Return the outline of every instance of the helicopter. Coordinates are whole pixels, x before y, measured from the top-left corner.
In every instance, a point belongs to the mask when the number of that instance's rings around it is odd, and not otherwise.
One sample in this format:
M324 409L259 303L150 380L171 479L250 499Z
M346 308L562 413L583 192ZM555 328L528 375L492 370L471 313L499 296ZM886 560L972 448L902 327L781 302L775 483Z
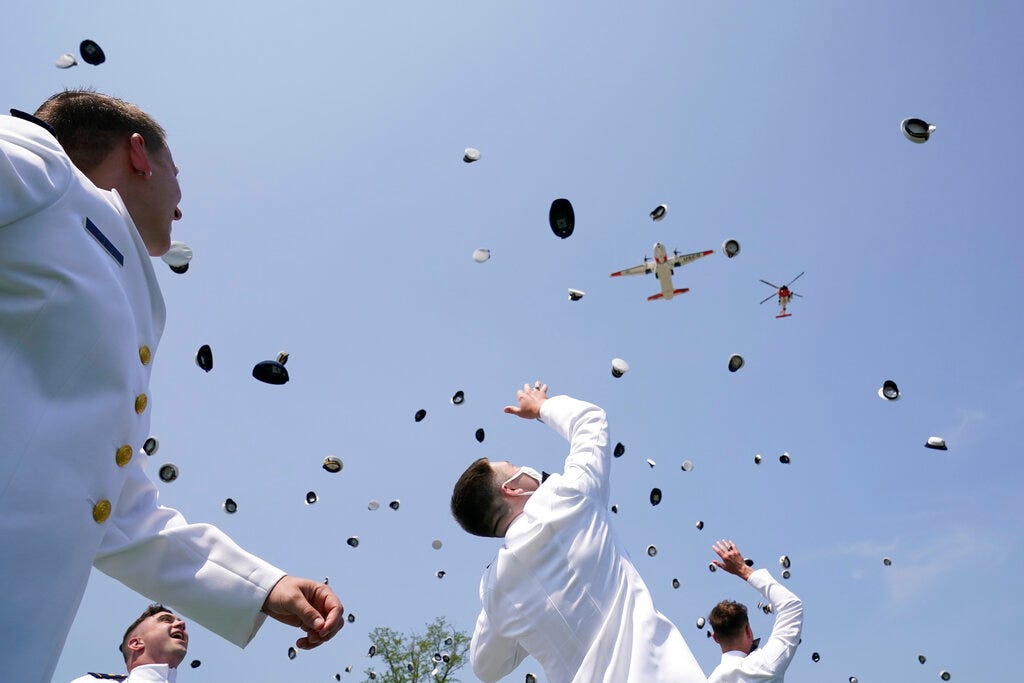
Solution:
M759 281L777 290L776 292L762 300L760 303L764 304L772 298L777 296L779 305L781 309L780 313L774 317L779 318L789 317L793 314L787 313L787 307L792 296L802 297L803 296L789 289L790 285L802 276L804 273L803 271L789 282L781 287L762 279Z

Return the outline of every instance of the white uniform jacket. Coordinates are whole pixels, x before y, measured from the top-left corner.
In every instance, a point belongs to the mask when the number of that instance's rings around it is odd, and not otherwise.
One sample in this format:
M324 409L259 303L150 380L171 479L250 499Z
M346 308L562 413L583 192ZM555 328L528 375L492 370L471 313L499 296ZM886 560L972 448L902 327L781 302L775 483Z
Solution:
M765 569L759 569L751 574L747 581L753 587L758 590L771 605L776 617L772 633L766 644L748 655L740 651L724 652L720 663L709 677L709 683L781 682L798 646L802 629L802 601L781 584Z
M171 668L166 664L150 664L137 666L128 675L90 674L75 679L70 683L96 683L118 681L125 683L176 683L177 668Z
M148 436L152 404L148 395L152 360L164 326L165 307L146 248L117 192L98 190L70 161L52 134L36 123L0 116L0 543L1 553L0 623L18 632L0 646L0 659L6 680L49 681L55 667L93 565L151 599L168 604L187 617L242 647L252 638L266 616L259 611L269 591L285 573L242 550L214 526L187 523L177 511L158 505L158 492L143 470L142 444Z
M564 473L551 475L528 500L523 513L512 522L494 562L485 570L480 587L482 607L471 643L471 659L475 674L486 683L496 681L515 669L528 654L537 659L551 683L695 683L707 680L677 628L655 609L649 591L611 528L608 509L610 464L605 413L600 407L565 396L556 396L542 403L541 420L571 442Z

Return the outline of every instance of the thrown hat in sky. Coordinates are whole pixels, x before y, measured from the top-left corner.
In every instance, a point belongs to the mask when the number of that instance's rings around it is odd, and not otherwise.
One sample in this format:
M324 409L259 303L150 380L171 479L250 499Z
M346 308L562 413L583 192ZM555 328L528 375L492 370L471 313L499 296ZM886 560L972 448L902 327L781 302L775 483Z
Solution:
M882 386L878 391L879 397L890 401L898 400L900 397L900 393L896 383L892 380L885 380Z
M201 667L201 661L197 659L195 659L190 662L190 667L194 669L199 667L200 665Z
M734 239L727 239L722 246L723 251L728 258L734 258L740 251L740 245L738 241Z
M93 40L87 39L80 42L80 53L84 61L89 64L94 65L102 64L105 60L105 55L101 47Z
M367 656L371 658L375 656L376 652L376 647L375 645L371 645L368 651Z
M346 543L350 546L354 548L359 546L359 536L352 536L347 539ZM354 617L350 613L349 618L349 622L354 621Z
M435 574L436 578L441 579L443 579L446 574L447 573L443 570L438 570Z
M751 558L747 558L745 559L744 560L744 564L745 562L746 566L750 567L754 566L754 562Z
M287 655L290 660L294 660L297 656L297 652L294 647L289 647L287 653Z
M950 673L947 671L941 671L939 675L942 681L948 681L952 678L951 677Z
M686 472L692 471L694 467L692 461L688 460L684 460L681 466L681 469Z
M222 507L227 514L233 514L237 512L237 504L232 498L228 498L222 503Z
M679 580L677 579L679 578L673 578L671 584L673 588L674 589L678 589L681 585Z
M782 571L782 575L781 573L783 579L787 580L791 578L791 572L787 569Z
M653 221L659 221L663 219L666 213L668 208L667 204L661 204L650 212L650 216Z
M158 473L159 478L166 483L174 482L178 477L179 474L178 469L173 463L168 463L161 466Z
M614 377L618 378L623 376L630 368L629 364L624 360L620 358L613 358L611 362L611 372Z
M55 65L57 68L66 69L77 65L77 61L72 53L64 53L55 60Z
M374 511L378 509L380 505L379 501L375 499L371 499L366 506L369 511Z
M573 234L575 223L575 218L573 206L569 200L564 198L554 199L551 205L549 212L549 224L555 235L563 239L567 238Z
M354 623L356 619L356 617L353 613L349 613L346 618L349 623ZM347 667L345 672L349 672L351 671L351 667Z
M698 530L702 530L704 526L704 522L702 520L698 520L695 525L697 529Z
M314 504L318 501L318 497L315 491L308 491L305 496L305 504L310 505Z
M754 459L755 464L760 464L762 459L762 458L761 454L757 453L759 454L755 454Z
M254 367L252 373L253 377L262 382L270 384L279 385L283 384L289 381L289 375L285 365L288 359L288 354L283 351L278 354L277 360L270 360L257 363Z
M883 565L886 566L891 566L892 562L891 558L887 557L883 557Z
M184 242L178 241L172 241L169 249L161 258L171 269L175 273L182 274L188 270L189 263L193 256L193 252L190 246Z
M917 658L920 664L922 664L922 665L926 663L926 656L923 654L919 654L918 653Z
M618 512L618 508L617 504L613 504L610 509L612 513L617 514Z
M854 676L850 676L848 680L849 682L850 683L859 683L858 679Z
M948 450L947 446L943 438L935 436L930 436L925 445L927 448L939 450Z
M325 458L322 464L323 469L331 473L337 473L343 469L343 463L341 459L332 455Z
M618 442L614 448L613 455L615 457L621 457L625 452L625 448L624 443Z
M647 552L648 556L652 557L656 556L658 551L655 545L649 545L647 548Z
M142 451L148 456L153 455L159 448L159 441L155 436L151 436L146 439L142 447Z
M647 457L646 462L649 466L649 467L653 468L656 466L656 462L652 459Z
M655 487L651 490L649 498L652 506L656 506L661 503L662 497L662 492L660 488Z
M389 503L390 510L391 509L396 511L399 510L401 505L400 500L397 499L393 500Z
M457 390L450 400L453 405L460 405L464 402L465 398L465 393L461 390Z
M785 464L790 464L791 460L790 456L787 452L782 453L779 458L780 463Z
M481 158L481 154L479 150L475 148L469 147L464 150L464 155L463 160L467 163L471 163L477 161Z
M790 558L786 555L782 555L779 559L779 562L783 569L787 569L790 568L791 564Z
M197 366L205 372L210 372L213 368L213 356L211 347L205 343L197 351L195 355L195 361Z
M475 432L475 437L478 442L481 443L485 440L485 432L483 428L478 428Z
M525 679L525 683L537 683L537 680L535 675L531 673L527 673Z
M936 126L918 118L906 118L901 123L901 130L909 141L921 144L927 141L932 133L936 130Z
M818 652L813 652L811 657L813 662L819 662L820 660L820 656Z
M716 565L713 563L709 563L708 567L710 572L715 572L717 569Z
M437 539L436 539L432 541L431 545L433 549L437 550L441 549L442 545L443 545L441 540Z
M568 299L571 301L578 301L585 296L585 292L581 290L570 288L568 290Z
M732 354L728 360L728 370L731 372L735 372L744 366L745 362L742 356L738 354Z
M478 263L482 263L487 261L490 257L490 250L486 248L476 248L473 253L473 260Z
M415 412L414 418L415 422L419 422L423 420L426 416L426 409L420 409Z

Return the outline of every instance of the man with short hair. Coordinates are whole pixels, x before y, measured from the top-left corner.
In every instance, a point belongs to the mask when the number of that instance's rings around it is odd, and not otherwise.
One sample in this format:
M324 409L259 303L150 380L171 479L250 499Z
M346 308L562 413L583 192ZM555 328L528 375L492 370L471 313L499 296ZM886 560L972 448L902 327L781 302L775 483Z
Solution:
M802 627L802 604L800 599L774 579L766 569L753 570L746 564L743 556L732 541L722 539L712 546L721 559L713 562L716 566L743 579L762 594L775 614L775 624L768 642L759 648L759 639L755 640L748 620L746 606L733 601L723 600L712 610L709 620L713 630L713 640L720 645L723 655L720 663L708 678L709 683L781 682L799 644Z
M610 463L605 411L594 405L565 396L547 397L547 386L538 382L517 392L518 406L507 406L504 412L528 419L539 419L571 442L563 473L546 476L529 467L478 459L464 472L454 487L451 502L452 515L467 532L478 536L504 538L503 546L480 580L482 606L470 647L474 672L483 682L492 683L513 671L528 654L537 659L551 683L698 683L706 680L678 629L655 609L649 591L611 527L608 508Z
M118 680L127 683L175 683L178 667L187 654L188 638L185 622L162 604L151 604L126 630L118 648L124 658L128 675L91 673L76 679L71 683L95 683L100 680Z
M164 303L149 256L161 256L169 247L172 222L181 218L177 170L161 127L137 106L93 91L65 91L47 99L34 116L16 111L0 118L0 544L4 549L0 623L23 629L18 647L4 647L2 668L7 680L42 681L51 678L93 566L152 599L172 604L197 622L241 647L249 642L268 615L306 631L296 646L312 648L332 637L343 624L341 604L329 586L292 576L248 553L214 526L188 523L177 511L159 505L157 489L145 474L140 449L150 434L149 384L152 362L166 320Z

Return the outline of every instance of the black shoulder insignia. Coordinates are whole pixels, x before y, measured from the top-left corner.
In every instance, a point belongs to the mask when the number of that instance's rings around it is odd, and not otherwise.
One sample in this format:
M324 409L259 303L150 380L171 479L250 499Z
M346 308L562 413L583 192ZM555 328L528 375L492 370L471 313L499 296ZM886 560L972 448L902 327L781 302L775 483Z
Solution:
M97 679L104 680L122 681L126 680L128 676L125 674L115 674L103 673L87 672L89 676L91 676Z

